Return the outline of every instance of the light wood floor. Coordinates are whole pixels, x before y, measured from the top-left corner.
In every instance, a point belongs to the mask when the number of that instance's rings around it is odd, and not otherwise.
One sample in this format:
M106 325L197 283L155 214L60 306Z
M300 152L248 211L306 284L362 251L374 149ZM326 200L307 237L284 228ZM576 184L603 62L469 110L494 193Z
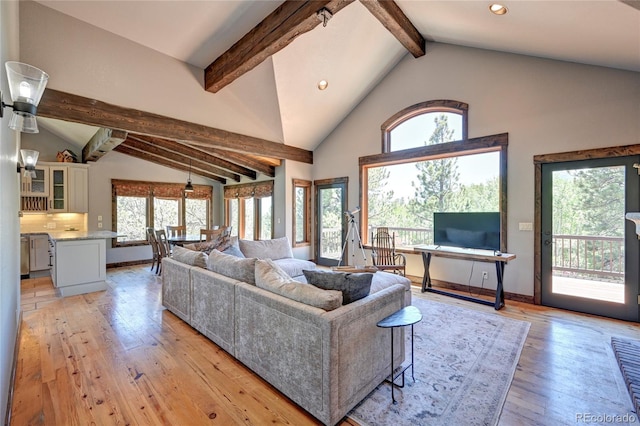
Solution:
M22 298L23 318L12 410L12 425L116 425L231 425L235 424L256 425L272 424L313 425L316 421L293 403L230 356L162 307L160 294L161 280L144 266L108 269L109 287L107 291L58 299L48 278L22 280ZM611 335L640 338L640 325L508 301L504 309L498 312L489 307L430 293L422 295L417 287L413 295L531 322L531 328L500 419L500 425L575 425L581 412L596 415L624 415L633 409L610 346Z

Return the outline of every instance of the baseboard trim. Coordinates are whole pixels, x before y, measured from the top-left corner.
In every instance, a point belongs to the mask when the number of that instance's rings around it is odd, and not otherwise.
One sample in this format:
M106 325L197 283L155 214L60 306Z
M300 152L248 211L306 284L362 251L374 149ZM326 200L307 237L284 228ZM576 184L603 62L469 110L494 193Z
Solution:
M4 423L5 426L9 425L11 421L12 404L13 398L18 357L19 344L21 340L22 324L22 310L20 310L18 321L18 327L16 335L16 340L14 348L13 360L12 364L7 401L6 412Z
M432 286L446 289L458 291L467 293L471 292L475 295L479 295L488 296L495 299L495 290L458 284L440 280L432 279ZM524 303L534 304L534 296L529 296L505 291L505 300L511 300ZM422 277L412 276L406 276L411 279L413 285L422 286Z
M143 264L150 264L153 262L152 259L144 259L142 260L130 261L124 262L110 263L106 265L106 269L114 268L130 266L133 266Z

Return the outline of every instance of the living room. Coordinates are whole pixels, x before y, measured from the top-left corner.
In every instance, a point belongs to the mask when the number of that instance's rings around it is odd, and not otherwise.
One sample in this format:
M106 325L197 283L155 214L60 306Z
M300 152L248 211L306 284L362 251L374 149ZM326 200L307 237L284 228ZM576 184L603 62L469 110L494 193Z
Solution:
M535 255L533 231L520 230L517 224L535 222L535 174L533 156L637 144L639 140L640 78L637 70L580 64L569 58L556 60L443 43L428 43L426 55L417 59L403 52L392 58L373 86L364 88L362 96L338 119L327 117L304 121L313 127L320 121L333 119L333 128L316 131L317 146L305 148L313 151L313 165L287 160L276 171L274 217L274 236L291 236L291 179L321 180L348 176L348 204L351 209L360 203L359 158L380 153L380 125L405 107L429 100L452 99L469 104L469 138L509 133L507 250L518 257L506 268L505 291L525 297L534 297ZM266 62L214 95L202 89L202 70L56 11L36 2L20 2L20 13L2 5L3 61L17 58L49 72L51 88L97 100L274 141L302 143L284 132L282 123L296 112L284 110L269 94L275 91L273 80L288 78L274 72L278 57ZM88 228L95 231L99 215L105 224L111 224L111 179L154 180L185 183L187 174L112 152L90 166ZM17 257L13 255L18 234L14 205L3 197L2 218L12 225L2 228L2 340L13 347L17 317ZM434 274L444 281L467 282L468 267L453 267L445 261L435 266ZM144 260L148 250L136 248L114 248L109 250L107 263ZM407 274L421 278L423 267L420 255L409 255ZM218 200L214 212L214 223L224 220L221 185L212 184ZM3 399L8 382L4 374L13 357L9 348L1 354ZM297 258L314 258L311 247L295 248ZM4 161L2 188L16 175L5 171L11 161ZM621 4L636 23L640 12L632 7ZM2 140L14 140L15 136L3 125ZM43 155L50 157L59 149L41 148ZM2 154L16 155L3 141ZM363 7L355 3L335 15L350 13L349 7ZM194 175L194 183L211 183ZM341 87L330 79L329 90Z

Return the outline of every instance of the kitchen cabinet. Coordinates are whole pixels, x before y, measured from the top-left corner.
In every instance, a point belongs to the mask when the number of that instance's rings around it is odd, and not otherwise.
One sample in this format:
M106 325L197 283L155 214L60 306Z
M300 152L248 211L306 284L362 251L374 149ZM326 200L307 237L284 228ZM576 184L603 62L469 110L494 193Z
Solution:
M49 238L47 234L39 235L30 235L30 254L29 258L30 262L30 271L35 271L48 270L50 267L49 242Z
M24 172L21 183L21 192L22 198L21 203L22 211L56 213L66 212L73 213L88 213L88 165L71 163L44 163L36 166L36 178L24 177Z
M106 242L105 238L88 239L56 240L52 238L52 267L51 272L54 285L62 296L69 296L107 289L106 278Z
M51 213L64 212L68 212L68 193L67 176L68 166L49 166L50 185L49 206L47 211Z
M33 177L29 174L25 177L24 168L21 169L21 195L25 196L40 197L48 197L49 193L49 167L40 165L34 169L35 177Z

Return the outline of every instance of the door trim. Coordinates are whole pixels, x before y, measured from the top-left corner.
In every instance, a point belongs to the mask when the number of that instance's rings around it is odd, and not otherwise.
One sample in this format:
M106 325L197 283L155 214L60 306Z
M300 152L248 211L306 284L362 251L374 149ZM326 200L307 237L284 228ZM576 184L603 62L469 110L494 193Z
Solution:
M550 154L539 155L533 156L535 178L534 213L534 304L541 305L542 277L541 246L542 245L541 230L541 220L542 212L541 207L542 185L542 164L549 163L576 161L591 159L595 159L621 157L636 155L640 155L640 144L593 149Z
M313 246L315 251L314 256L315 262L318 263L320 256L320 242L319 221L319 205L318 194L322 187L329 187L333 185L340 185L344 186L343 202L342 209L344 211L348 205L348 187L349 177L340 177L338 178L332 178L313 181L314 191L314 228L315 240ZM342 215L341 222L341 226L342 230L341 235L341 241L340 246L343 246L346 235L346 227L347 223L344 215ZM343 253L343 258L347 254ZM344 258L342 260L344 263Z

